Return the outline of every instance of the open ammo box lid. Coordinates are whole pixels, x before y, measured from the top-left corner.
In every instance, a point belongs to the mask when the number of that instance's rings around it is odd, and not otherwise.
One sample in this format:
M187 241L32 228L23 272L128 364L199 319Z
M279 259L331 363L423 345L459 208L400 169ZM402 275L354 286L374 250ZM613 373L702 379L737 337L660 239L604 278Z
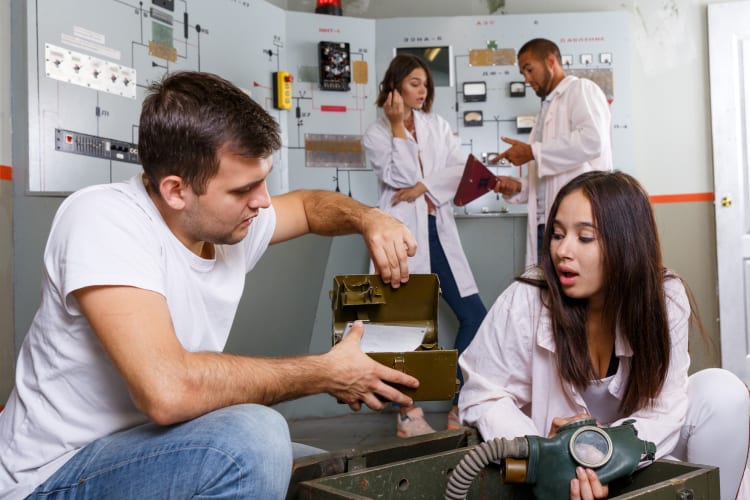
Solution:
M408 282L395 289L383 282L379 275L338 275L334 277L330 296L332 304L332 345L341 341L349 325L356 320L365 321L365 336L367 336L367 325L388 325L397 336L399 326L412 330L416 327L424 329L424 335L421 344L415 350L394 352L366 352L370 357L383 364L413 376L420 380L420 387L416 390L401 386L397 388L415 400L449 400L454 397L458 384L456 376L458 354L456 350L444 350L438 344L438 306L440 291L437 274L411 274Z

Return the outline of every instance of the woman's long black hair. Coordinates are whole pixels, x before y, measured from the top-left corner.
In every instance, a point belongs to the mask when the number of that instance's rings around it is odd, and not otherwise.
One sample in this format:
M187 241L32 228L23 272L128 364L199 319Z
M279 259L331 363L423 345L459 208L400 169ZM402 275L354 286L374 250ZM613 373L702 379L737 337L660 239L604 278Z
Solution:
M663 267L659 236L652 208L647 194L637 180L625 173L593 171L574 178L559 191L550 210L544 234L541 266L544 276L543 280L521 279L542 287L545 304L551 312L559 369L563 379L581 390L599 378L590 360L586 335L587 300L567 297L558 279L549 249L554 229L553 224L561 202L570 193L580 190L590 202L595 226L603 257L604 293L604 307L602 314L605 329L618 328L633 349L630 372L620 410L624 416L651 404L660 392L669 367L671 343L664 285L665 279L679 279Z

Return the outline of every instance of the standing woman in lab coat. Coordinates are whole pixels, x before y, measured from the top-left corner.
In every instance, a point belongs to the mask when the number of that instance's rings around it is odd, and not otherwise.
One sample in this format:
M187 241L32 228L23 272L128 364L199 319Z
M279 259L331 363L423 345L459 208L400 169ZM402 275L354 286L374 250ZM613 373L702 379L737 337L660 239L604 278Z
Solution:
M468 262L461 245L451 203L461 178L465 162L458 141L446 120L431 111L435 90L430 69L421 58L411 55L398 55L391 62L380 85L380 90L376 103L383 111L383 115L367 129L363 141L369 161L378 179L379 208L405 223L417 239L417 254L409 259L409 273L434 273L438 275L442 295L460 322L455 344L460 355L472 340L486 313ZM425 420L420 407L401 407L398 417L397 434L402 438L434 431ZM448 416L448 428L458 428L457 397Z

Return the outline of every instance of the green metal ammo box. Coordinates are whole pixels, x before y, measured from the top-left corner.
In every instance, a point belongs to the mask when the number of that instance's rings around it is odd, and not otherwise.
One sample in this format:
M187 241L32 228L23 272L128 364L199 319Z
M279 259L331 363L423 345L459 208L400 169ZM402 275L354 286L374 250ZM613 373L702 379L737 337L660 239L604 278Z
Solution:
M457 372L458 354L456 350L443 349L438 344L438 306L440 291L438 277L434 274L411 274L408 281L396 289L382 281L379 275L338 275L334 277L330 296L332 304L332 344L340 342L349 324L356 320L361 320L365 323L423 328L425 333L421 344L416 350L404 352L367 352L370 357L387 366L416 377L420 382L419 388L412 389L401 386L396 387L415 401L452 400L458 387Z
M449 475L467 452L466 448L436 453L431 455L394 462L388 464L320 478L299 483L296 498L304 500L381 499L439 499L444 498ZM610 499L671 500L719 500L719 468L662 459L635 473L631 480L626 483L610 485ZM499 466L492 464L482 469L474 480L467 494L467 499L529 500L534 498L530 485L506 484L501 479Z
M409 459L414 459L445 451L461 449L465 451L467 447L476 445L481 441L475 428L464 427L460 429L439 431L434 433L406 438L390 438L382 441L320 454L303 456L294 460L292 474L286 500L295 500L301 497L300 483L329 476L363 470Z

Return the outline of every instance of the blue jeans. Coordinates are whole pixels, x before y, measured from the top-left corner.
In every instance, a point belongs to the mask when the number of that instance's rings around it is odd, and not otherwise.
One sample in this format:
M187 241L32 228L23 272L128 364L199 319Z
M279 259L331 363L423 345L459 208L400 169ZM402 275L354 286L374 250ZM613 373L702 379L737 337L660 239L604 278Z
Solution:
M465 297L461 296L444 251L438 236L435 216L429 215L428 222L430 261L431 272L438 276L442 296L452 310L459 322L459 328L457 333L454 347L461 355L473 339L486 314L486 309L479 295L475 293ZM459 368L457 372L461 387L463 384L463 376ZM458 392L454 399L454 406L458 401Z
M253 498L281 499L285 497L291 475L293 450L286 419L276 411L262 405L245 404L220 409L180 424L164 426L148 423L98 439L82 449L28 497L34 499L184 499L188 498L235 499Z

